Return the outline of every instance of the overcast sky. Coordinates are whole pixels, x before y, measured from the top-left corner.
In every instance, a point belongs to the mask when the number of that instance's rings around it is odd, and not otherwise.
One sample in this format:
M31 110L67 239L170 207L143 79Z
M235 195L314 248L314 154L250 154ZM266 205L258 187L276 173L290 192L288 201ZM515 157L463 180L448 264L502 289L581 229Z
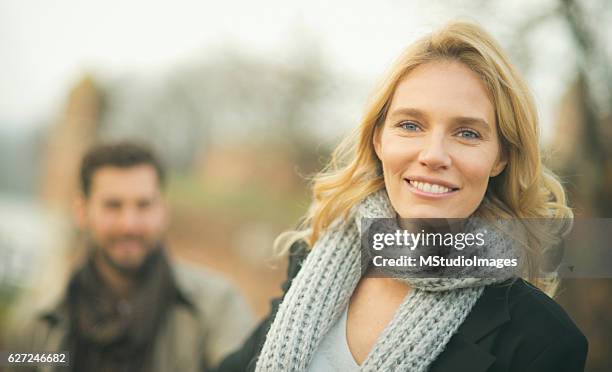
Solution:
M229 44L262 57L280 56L295 47L292 42L304 36L318 44L332 69L366 82L374 81L401 49L417 37L449 19L460 16L479 21L504 43L513 23L526 13L547 7L553 0L535 2L527 1L500 2L485 12L474 12L474 4L479 1L337 1L315 0L296 2L277 0L244 1L232 0L219 1L183 0L178 1L126 0L89 1L85 0L0 0L0 123L3 127L28 128L46 123L56 115L65 99L69 88L87 71L108 78L126 74L159 75L178 65L205 58L207 53ZM546 121L550 121L549 113L565 80L558 77L565 72L562 67L548 65L544 73L536 73L530 80ZM546 46L552 57L564 51L563 33L553 27L553 32L539 36L547 39Z

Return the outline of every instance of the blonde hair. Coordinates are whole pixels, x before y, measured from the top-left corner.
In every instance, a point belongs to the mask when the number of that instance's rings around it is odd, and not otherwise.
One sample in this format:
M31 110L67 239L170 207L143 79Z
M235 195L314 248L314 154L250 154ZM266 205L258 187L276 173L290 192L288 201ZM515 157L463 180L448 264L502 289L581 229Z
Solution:
M346 218L352 207L369 195L384 187L380 161L374 152L373 137L385 121L387 112L396 87L403 77L418 66L432 61L449 60L463 63L480 76L491 97L495 110L502 155L507 161L506 167L501 174L491 179L485 196L476 213L487 218L574 218L571 209L567 206L565 192L557 177L542 164L539 148L539 133L537 113L530 91L496 41L478 25L469 22L455 21L416 41L401 54L374 92L359 126L339 144L325 168L313 178L312 193L313 201L298 230L280 235L275 244L287 247L296 240L304 238L311 248L325 229L337 218ZM556 277L542 278L536 266L537 257L557 242L554 236L533 231L527 226L527 241L524 245L527 251L528 264L523 276L552 297L559 282Z

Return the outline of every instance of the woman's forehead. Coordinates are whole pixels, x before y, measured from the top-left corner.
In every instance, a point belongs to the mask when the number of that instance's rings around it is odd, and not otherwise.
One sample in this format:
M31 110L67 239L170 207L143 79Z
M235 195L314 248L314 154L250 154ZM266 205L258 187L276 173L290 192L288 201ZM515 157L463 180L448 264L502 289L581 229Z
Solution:
M491 124L495 123L495 109L490 99L485 85L478 75L465 65L455 61L436 61L417 66L399 81L394 92L388 114L390 118L396 115L407 114L413 114L425 116L432 115L441 115L453 117L473 118Z

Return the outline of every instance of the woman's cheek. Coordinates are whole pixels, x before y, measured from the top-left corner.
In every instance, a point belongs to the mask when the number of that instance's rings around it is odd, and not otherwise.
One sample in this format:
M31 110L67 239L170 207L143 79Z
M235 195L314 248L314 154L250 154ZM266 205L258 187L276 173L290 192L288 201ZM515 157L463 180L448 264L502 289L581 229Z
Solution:
M478 154L475 156L464 156L460 159L456 159L455 165L460 171L465 182L467 182L474 191L480 194L485 192L493 165L488 155Z
M381 144L382 152L382 157L383 167L392 174L403 173L407 168L412 158L414 158L414 151L415 145L411 140L405 138L388 136L388 137L383 136Z

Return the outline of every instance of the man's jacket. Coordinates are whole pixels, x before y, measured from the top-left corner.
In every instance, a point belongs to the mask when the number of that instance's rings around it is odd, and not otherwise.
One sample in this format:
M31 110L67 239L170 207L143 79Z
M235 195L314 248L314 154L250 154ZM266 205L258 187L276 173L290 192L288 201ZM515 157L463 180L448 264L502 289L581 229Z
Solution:
M156 336L153 349L152 372L182 372L201 371L203 366L210 368L215 365L228 353L240 345L252 329L252 316L248 306L228 282L216 275L203 269L188 265L174 262L171 267L176 287L188 304L176 303L171 306ZM20 316L9 337L7 350L13 352L42 352L49 353L66 351L70 328L70 322L68 308L65 298L65 289L41 303L31 300L24 303L28 310L29 316ZM61 370L56 367L46 365L30 368L16 367L14 371L34 371L47 372Z

